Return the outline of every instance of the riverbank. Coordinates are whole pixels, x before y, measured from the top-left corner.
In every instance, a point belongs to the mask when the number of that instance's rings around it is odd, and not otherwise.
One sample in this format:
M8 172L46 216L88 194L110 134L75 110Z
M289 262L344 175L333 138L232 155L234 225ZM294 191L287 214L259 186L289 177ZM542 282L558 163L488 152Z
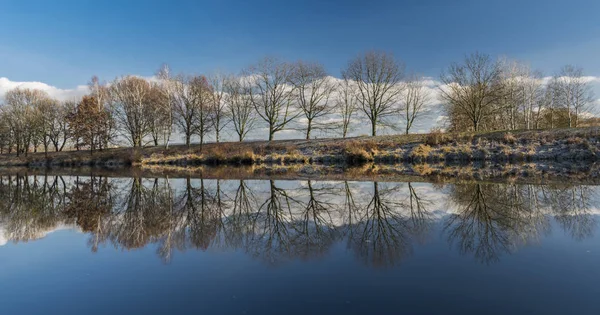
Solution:
M342 139L290 140L213 143L189 146L175 145L166 149L161 146L137 149L129 148L114 148L101 151L74 151L45 153L31 153L26 156L0 155L0 166L9 167L19 166L32 167L80 167L84 166L117 167L138 166L144 168L163 166L188 167L202 165L279 165L283 166L302 165L360 165L370 163L381 165L405 164L490 162L501 163L552 161L596 161L600 159L600 127L506 132L501 131L481 133L438 133L348 138Z
M216 166L203 165L197 166L183 166L161 165L139 167L109 168L86 167L35 168L25 167L0 167L0 176L83 176L130 178L195 178L233 180L298 180L403 182L456 183L481 182L502 183L570 185L574 184L591 185L600 185L600 163L544 162L530 163L475 163L459 164L435 163L378 165L371 163L357 166L321 165L313 164L279 165L266 165L232 166L228 165Z

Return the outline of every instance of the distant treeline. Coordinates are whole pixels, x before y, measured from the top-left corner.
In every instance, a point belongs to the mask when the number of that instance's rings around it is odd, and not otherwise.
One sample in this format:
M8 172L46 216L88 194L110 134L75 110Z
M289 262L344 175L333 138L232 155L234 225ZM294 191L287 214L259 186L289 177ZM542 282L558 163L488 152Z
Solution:
M442 127L450 130L465 131L530 129L581 126L584 118L589 120L593 98L588 79L578 67L566 66L550 80L516 61L502 60L494 61L489 56L477 53L467 56L463 62L453 64L441 74L441 84L433 86L422 77L406 73L404 65L389 54L372 50L351 59L338 80L329 75L321 63L288 62L273 58L265 58L237 74L189 75L173 75L169 67L164 64L151 80L129 75L102 83L95 75L89 84L89 94L79 100L57 101L41 90L16 88L6 93L4 103L0 108L0 152L22 154L32 151L61 151L65 148L99 150L126 142L133 147L168 145L174 133L180 133L188 146L196 137L202 145L210 135L219 143L224 133L235 135L237 140L243 141L250 131L266 125L270 141L281 130L300 129L309 140L315 131L330 132L345 137L353 130L369 124L373 136L377 135L378 128L385 127L409 133L414 123L425 115L431 102L441 101L447 118Z

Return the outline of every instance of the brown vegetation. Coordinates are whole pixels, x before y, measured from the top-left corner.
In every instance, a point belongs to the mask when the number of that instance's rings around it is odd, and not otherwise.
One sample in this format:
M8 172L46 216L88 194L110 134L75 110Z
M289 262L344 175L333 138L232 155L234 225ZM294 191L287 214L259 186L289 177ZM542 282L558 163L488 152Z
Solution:
M303 164L350 165L373 162L382 164L440 162L500 161L596 160L600 153L600 130L596 128L577 128L546 131L501 132L481 133L443 133L439 131L429 134L421 134L352 138L344 139L296 140L211 143L191 146L177 145L166 148L161 146L140 148L116 148L99 151L92 155L87 151L52 152L46 156L42 154L31 154L27 156L5 155L0 157L0 166L73 166L90 165L107 166L132 165L169 165L188 166L204 164L215 165L225 164L236 165L263 164L279 164L284 165Z

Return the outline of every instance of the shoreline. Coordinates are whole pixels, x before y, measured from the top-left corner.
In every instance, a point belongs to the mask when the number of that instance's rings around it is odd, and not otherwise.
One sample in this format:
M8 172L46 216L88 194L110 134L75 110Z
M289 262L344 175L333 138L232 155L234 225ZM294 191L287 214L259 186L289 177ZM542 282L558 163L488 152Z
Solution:
M587 185L600 185L600 163L565 163L551 162L549 163L475 163L450 165L445 163L433 164L405 164L383 165L368 164L348 167L320 165L298 165L290 166L268 165L232 166L209 166L205 165L189 167L156 165L152 167L119 167L115 168L93 167L44 168L12 167L0 168L0 176L93 176L123 178L193 178L235 180L304 180L327 181L367 181L390 182L422 182L446 184L476 182L523 184L543 184L566 185L580 184Z
M437 133L348 138L344 139L287 140L209 143L202 145L174 145L166 149L162 146L138 148L115 148L98 151L81 151L49 152L47 156L42 152L28 154L28 156L0 155L0 167L33 167L42 168L95 166L112 168L133 166L144 168L161 166L193 167L203 165L262 165L288 167L300 165L318 165L346 167L373 163L377 165L458 163L465 164L477 162L506 163L537 162L563 162L567 161L591 163L600 160L600 128L596 127L508 132L503 131L479 133Z

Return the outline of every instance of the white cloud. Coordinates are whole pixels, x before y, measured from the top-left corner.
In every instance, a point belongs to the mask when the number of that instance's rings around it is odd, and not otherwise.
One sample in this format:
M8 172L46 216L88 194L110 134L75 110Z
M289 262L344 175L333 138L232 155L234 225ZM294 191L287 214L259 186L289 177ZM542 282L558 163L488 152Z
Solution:
M88 87L85 85L80 85L72 89L62 89L49 85L45 83L32 81L33 82L22 82L12 81L5 77L0 77L0 100L3 100L6 92L17 87L22 88L37 89L42 90L46 92L52 97L62 101L65 100L70 100L79 98L88 93Z

